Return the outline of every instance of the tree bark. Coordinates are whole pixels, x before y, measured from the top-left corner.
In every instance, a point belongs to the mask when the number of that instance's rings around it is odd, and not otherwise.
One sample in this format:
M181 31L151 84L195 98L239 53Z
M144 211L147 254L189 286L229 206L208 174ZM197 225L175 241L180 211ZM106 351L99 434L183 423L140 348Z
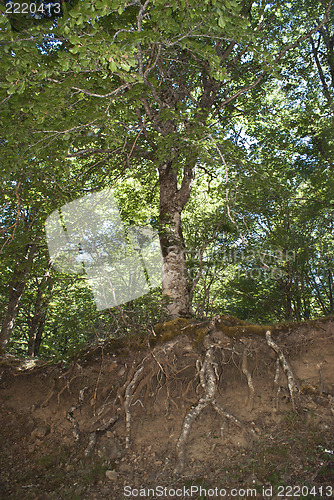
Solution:
M284 310L284 319L290 321L292 320L292 300L291 279L289 275L283 279L282 277L279 281L281 286L282 294L282 299Z
M189 198L191 191L192 183L194 176L194 167L184 167L182 184L178 189L177 174L177 170L173 168L173 161L164 164L159 167L160 203L160 240L163 263L162 292L163 303L168 317L171 318L190 315L190 301L186 267L185 247L181 223L181 216L182 210Z
M48 304L53 285L52 279L49 273L51 265L50 261L47 269L38 287L37 295L34 308L34 315L31 322L28 341L28 347L27 352L28 356L37 356L39 352L45 323Z
M25 288L26 276L30 269L36 249L37 249L36 245L28 245L24 255L20 262L15 267L13 276L9 288L9 296L7 310L3 322L0 334L0 351L5 351L13 330L15 321L18 311L20 302Z
M329 314L331 314L332 315L334 311L333 290L333 278L331 270L328 270L328 278L329 296Z
M42 339L46 317L47 311L47 306L45 306L45 307L41 312L41 314L39 318L39 322L37 326L37 329L35 333L34 343L33 350L33 357L38 356Z

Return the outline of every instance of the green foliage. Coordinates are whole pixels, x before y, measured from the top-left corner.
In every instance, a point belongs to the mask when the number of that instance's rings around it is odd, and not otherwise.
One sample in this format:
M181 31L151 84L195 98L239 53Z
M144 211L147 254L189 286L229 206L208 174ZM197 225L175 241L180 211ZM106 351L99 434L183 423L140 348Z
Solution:
M158 166L170 160L180 188L188 167L197 167L192 196L182 214L190 292L195 315L202 317L224 312L252 321L300 320L333 313L333 175L333 90L334 70L332 9L327 23L310 34L324 14L326 5L314 0L283 2L246 2L234 0L177 0L148 2L146 10L140 2L94 0L62 2L62 12L38 19L28 15L5 15L2 1L0 20L1 37L0 50L1 63L0 92L2 124L0 136L1 165L0 266L0 320L4 319L14 267L32 241L39 246L31 270L25 277L26 284L10 345L13 352L25 352L35 310L39 284L49 263L43 225L50 212L89 192L113 186L124 224L148 225L158 228L159 215ZM85 280L52 271L53 291L44 307L46 314L41 352L43 356L67 356L83 343L133 333L144 334L161 319L159 290L118 309L97 313Z

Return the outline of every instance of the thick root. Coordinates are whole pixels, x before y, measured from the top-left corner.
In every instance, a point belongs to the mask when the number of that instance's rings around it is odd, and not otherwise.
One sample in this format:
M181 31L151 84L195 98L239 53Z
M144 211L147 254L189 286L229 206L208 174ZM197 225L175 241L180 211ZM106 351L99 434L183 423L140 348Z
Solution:
M214 401L217 388L217 381L215 368L216 364L214 354L214 348L210 347L207 351L205 357L200 373L200 378L201 384L205 391L205 393L190 410L185 417L182 430L176 446L178 457L178 464L175 470L175 474L180 474L184 468L185 460L185 453L186 443L193 423L205 407L210 403Z
M290 393L291 403L294 410L296 409L295 398L295 393L299 393L299 389L292 371L284 355L282 350L273 340L271 336L271 332L268 330L266 333L267 344L275 351L277 355L282 368L287 378L289 393ZM276 369L275 381L277 382L278 377Z
M251 374L248 369L247 356L248 358L248 351L247 347L245 347L243 352L242 359L242 365L241 369L245 376L246 376L249 390L248 403L247 402L250 413L253 409L254 405L254 387Z
M130 409L133 397L133 389L136 383L139 376L142 372L144 368L142 365L135 373L131 381L128 385L125 392L124 405L125 412L126 428L126 448L130 448L131 432L131 414Z

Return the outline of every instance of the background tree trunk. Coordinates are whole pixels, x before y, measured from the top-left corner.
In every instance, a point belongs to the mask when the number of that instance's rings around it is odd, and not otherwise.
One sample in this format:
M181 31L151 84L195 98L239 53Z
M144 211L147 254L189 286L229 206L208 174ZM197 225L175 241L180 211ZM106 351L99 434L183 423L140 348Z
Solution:
M328 270L328 278L329 296L329 314L332 315L334 311L333 291L333 277L331 271L332 270Z
M3 322L0 334L0 351L5 351L13 330L21 298L23 294L26 282L26 276L30 269L37 246L35 245L28 245L26 249L25 253L21 261L17 263L16 267L15 267L12 280L9 286L9 296L7 310Z
M38 355L43 333L44 326L47 312L48 304L50 300L53 283L49 273L51 265L50 261L47 269L42 279L39 284L34 307L34 315L31 324L29 333L27 354L30 356L36 356Z

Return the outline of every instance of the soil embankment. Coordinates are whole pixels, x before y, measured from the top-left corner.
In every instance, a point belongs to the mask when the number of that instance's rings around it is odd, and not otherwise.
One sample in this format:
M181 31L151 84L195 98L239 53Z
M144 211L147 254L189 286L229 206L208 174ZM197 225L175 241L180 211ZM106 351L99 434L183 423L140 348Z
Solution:
M180 319L157 327L156 337L135 343L128 341L104 343L85 351L69 364L30 366L7 356L0 359L0 420L1 424L0 499L69 499L178 498L287 498L295 495L304 498L330 498L334 492L334 318L265 328L247 325L231 317L222 316L206 323Z

